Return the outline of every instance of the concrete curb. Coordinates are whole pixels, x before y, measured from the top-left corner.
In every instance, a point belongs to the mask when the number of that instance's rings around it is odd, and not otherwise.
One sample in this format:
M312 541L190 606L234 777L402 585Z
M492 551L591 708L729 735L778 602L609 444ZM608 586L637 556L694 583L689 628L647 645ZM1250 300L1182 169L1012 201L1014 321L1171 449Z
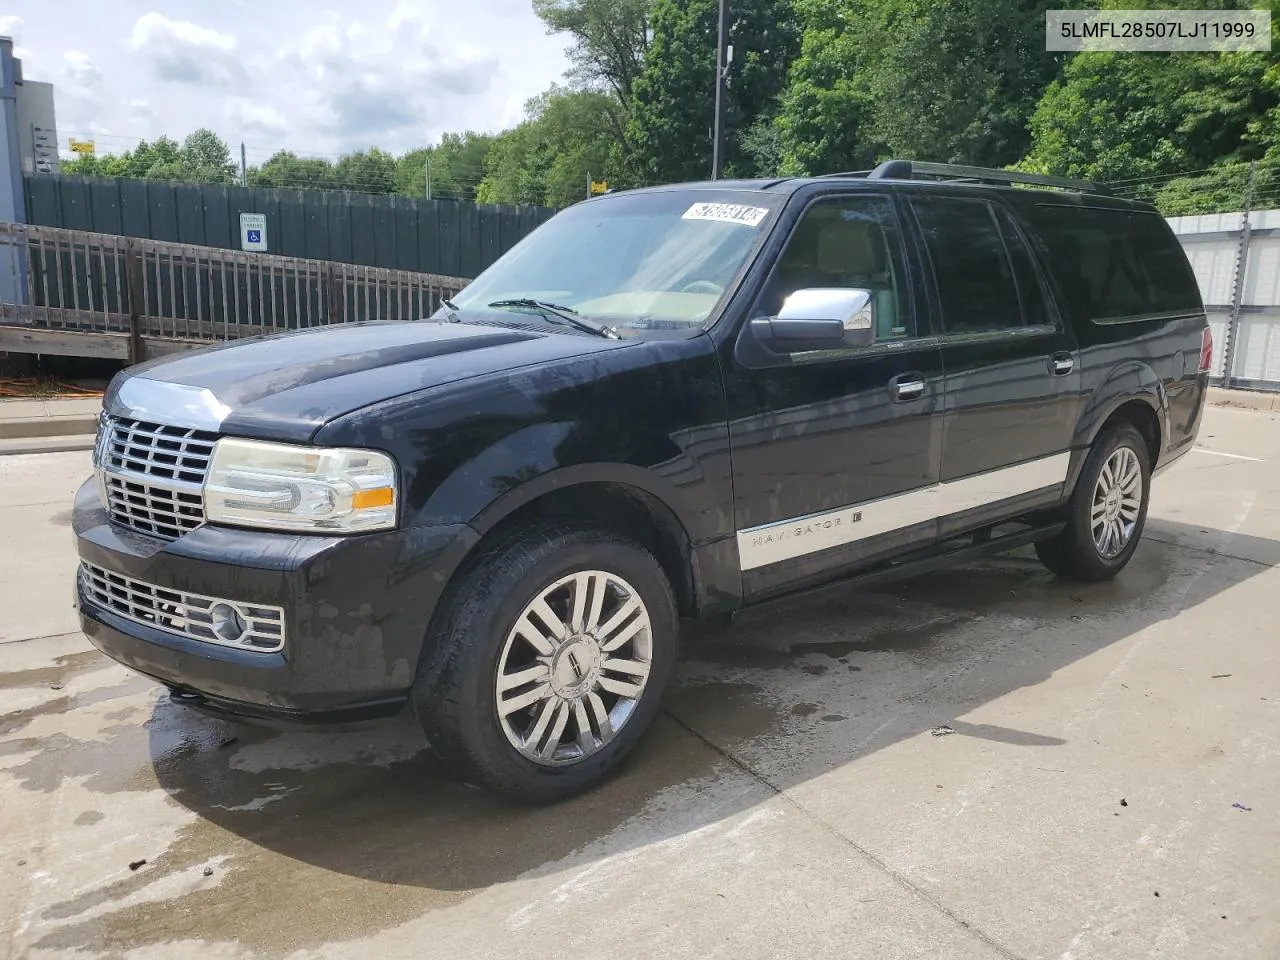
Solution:
M11 455L49 453L88 450L93 448L95 437L93 433L69 435L0 439L0 456Z
M97 416L54 416L45 417L10 419L0 420L0 440L94 434L97 428Z
M1280 411L1280 393L1273 393L1216 387L1209 387L1207 401L1210 405L1258 411Z
M70 438L92 437L96 432L98 419L101 409L101 399L96 397L61 399L0 399L0 445L0 452L5 452L6 447L23 447L22 441L44 440L57 437ZM77 445L71 449L82 449Z

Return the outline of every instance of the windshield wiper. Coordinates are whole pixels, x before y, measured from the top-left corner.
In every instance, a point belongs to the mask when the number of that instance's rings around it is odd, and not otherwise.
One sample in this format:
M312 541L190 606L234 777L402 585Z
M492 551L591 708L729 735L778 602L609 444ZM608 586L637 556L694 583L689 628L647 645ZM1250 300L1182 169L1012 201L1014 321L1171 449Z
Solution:
M554 316L581 330L611 339L619 339L620 335L614 327L604 325L581 316L573 308L531 298L512 298L493 301L488 304L489 308L522 307L535 310L549 316Z

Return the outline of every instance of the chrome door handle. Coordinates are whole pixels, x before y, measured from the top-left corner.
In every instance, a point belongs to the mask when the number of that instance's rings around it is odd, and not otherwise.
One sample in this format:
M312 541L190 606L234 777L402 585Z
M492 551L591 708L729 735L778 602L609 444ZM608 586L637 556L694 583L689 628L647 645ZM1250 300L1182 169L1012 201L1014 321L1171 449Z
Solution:
M893 389L894 399L898 401L908 401L917 399L923 395L925 390L925 382L918 380L904 380L895 383Z
M1069 355L1055 355L1052 360L1052 370L1055 375L1061 376L1070 373L1074 367L1074 359Z

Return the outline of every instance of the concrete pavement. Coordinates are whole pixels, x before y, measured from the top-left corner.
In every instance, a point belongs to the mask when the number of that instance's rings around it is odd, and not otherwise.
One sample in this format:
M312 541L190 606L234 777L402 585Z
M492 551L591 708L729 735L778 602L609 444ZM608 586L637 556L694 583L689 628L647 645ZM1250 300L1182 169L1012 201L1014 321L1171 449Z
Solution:
M1198 449L1156 483L1147 538L1130 567L1115 583L1082 587L1055 581L1024 552L812 607L745 619L728 632L689 645L665 714L623 774L597 792L551 809L520 809L443 778L409 720L334 732L272 732L208 720L161 701L157 687L91 652L67 615L74 561L64 515L87 453L0 458L1 589L0 680L0 956L359 958L817 958L1272 958L1279 955L1280 697L1275 643L1280 585L1280 413L1208 410Z

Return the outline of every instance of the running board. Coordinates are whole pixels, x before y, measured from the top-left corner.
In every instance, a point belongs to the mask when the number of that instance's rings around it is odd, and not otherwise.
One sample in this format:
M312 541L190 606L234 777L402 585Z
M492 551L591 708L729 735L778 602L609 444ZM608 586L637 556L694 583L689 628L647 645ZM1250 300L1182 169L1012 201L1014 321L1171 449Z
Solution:
M1003 552L1056 536L1066 527L1065 522L1051 522L997 537L990 535L990 528L975 533L970 543L952 549L881 565L845 578L765 599L743 608L742 613L787 606L793 603L822 601L848 591L913 577L984 556Z

